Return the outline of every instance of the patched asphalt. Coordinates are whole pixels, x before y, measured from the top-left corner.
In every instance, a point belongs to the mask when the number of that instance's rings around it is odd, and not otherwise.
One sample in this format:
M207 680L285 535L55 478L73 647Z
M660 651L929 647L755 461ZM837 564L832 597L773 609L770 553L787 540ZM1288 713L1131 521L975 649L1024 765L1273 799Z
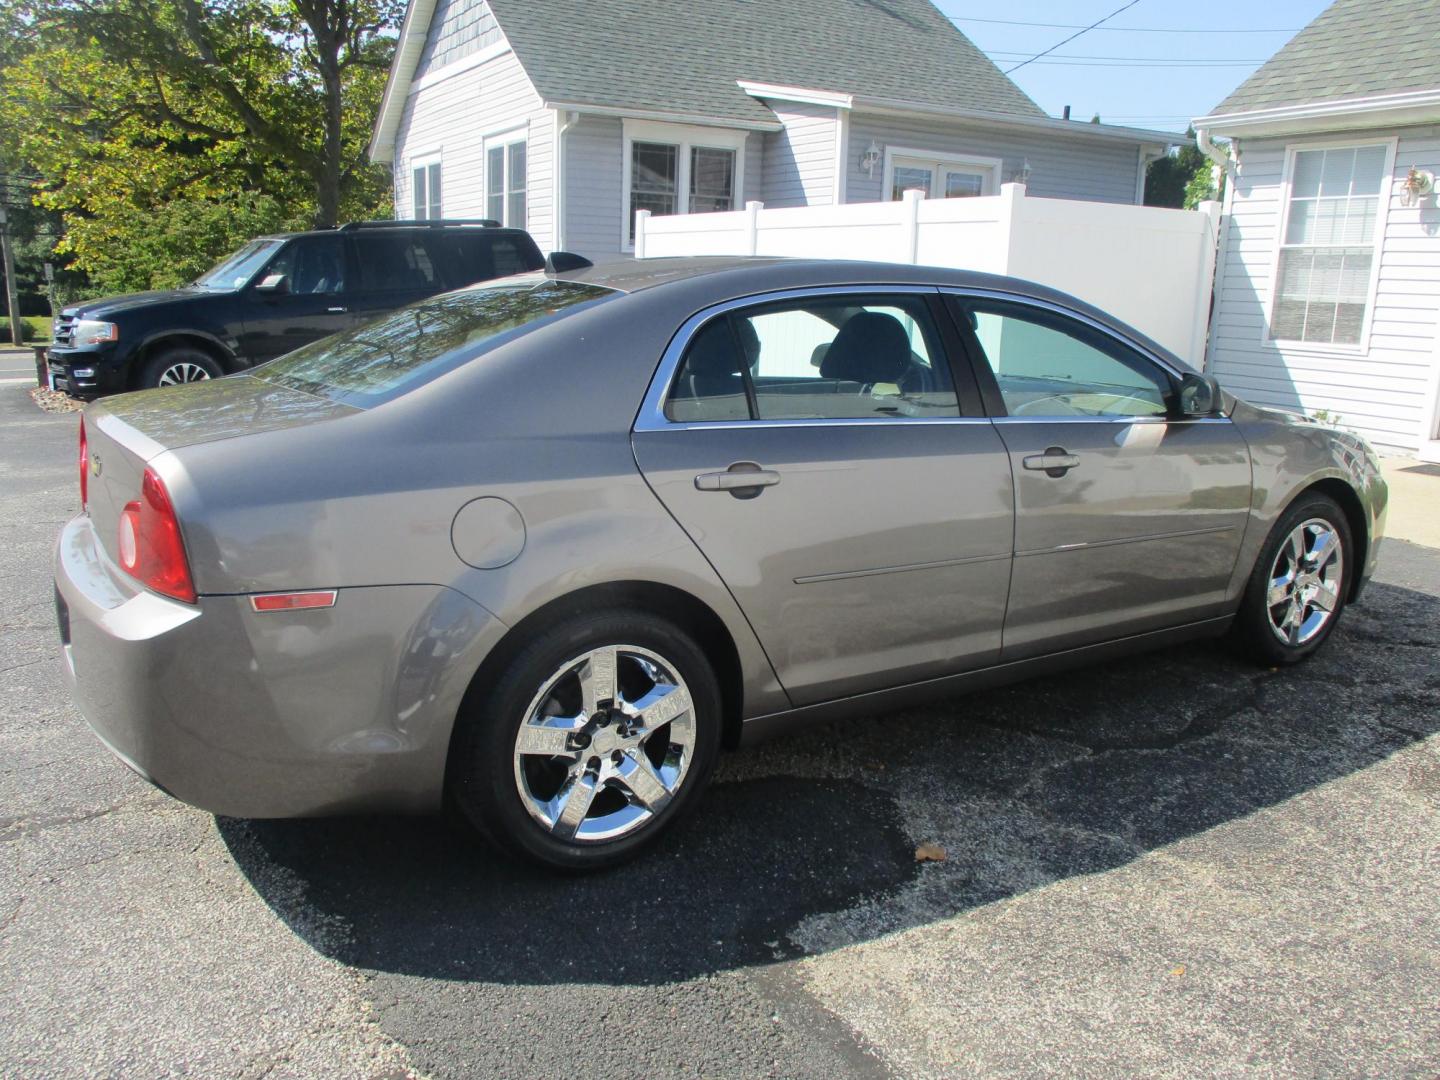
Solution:
M0 1074L48 1076L766 1076L1435 1076L1440 1045L1440 551L1390 542L1377 580L1314 661L1283 672L1252 667L1215 645L1191 646L888 716L823 726L728 757L700 810L637 866L583 879L553 878L504 862L439 820L385 818L276 822L220 820L173 802L129 774L96 743L65 697L57 668L49 545L75 504L74 418L42 415L15 385L0 389ZM944 846L944 862L915 863L920 842Z

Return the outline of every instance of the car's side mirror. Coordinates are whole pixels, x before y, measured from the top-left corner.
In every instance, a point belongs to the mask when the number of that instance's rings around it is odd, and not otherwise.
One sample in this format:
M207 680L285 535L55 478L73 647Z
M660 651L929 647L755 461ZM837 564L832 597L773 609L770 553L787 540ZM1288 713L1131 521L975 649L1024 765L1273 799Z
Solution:
M1221 399L1219 384L1211 377L1187 372L1182 378L1178 398L1179 413L1183 417L1200 417L1213 415L1220 407Z
M290 292L288 275L278 273L268 275L259 282L254 288L256 292L264 295L275 296L286 295Z

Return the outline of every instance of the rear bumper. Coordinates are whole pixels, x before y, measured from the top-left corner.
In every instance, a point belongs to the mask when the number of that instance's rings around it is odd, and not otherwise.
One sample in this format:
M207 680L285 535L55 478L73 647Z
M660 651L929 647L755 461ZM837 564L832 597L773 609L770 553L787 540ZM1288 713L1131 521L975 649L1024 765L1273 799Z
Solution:
M89 517L81 514L63 529L56 548L56 597L64 673L78 708L100 739L131 768L178 799L215 813L241 817L290 817L361 811L426 812L439 807L451 727L472 674L505 627L467 597L441 586L415 585L342 589L335 608L257 615L246 596L205 596L192 606L145 591L120 571L99 546Z

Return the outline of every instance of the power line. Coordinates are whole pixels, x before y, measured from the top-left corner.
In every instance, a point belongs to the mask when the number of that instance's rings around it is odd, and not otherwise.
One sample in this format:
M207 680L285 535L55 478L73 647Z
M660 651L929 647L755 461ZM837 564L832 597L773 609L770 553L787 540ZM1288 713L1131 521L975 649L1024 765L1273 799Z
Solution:
M1254 59L1238 59L1230 57L1166 57L1120 56L1080 54L1053 54L1052 61L1069 60L1121 61L1152 63L1206 63L1229 64L1260 64L1266 62L1266 58ZM1027 52L1018 50L985 50L989 56L1002 56L1017 57L1031 55Z
M1198 68L1203 69L1246 68L1255 67L1260 62L1182 62L1155 63L1137 62L1126 63L1120 62L1102 62L1051 60L1036 60L1017 65L1017 68L1032 62L1039 66L1069 66L1103 68L1131 68L1163 70L1173 68ZM1004 73L1008 74L1017 69L1012 67Z
M1299 29L1258 29L1250 28L1232 29L1099 26L1085 27L1079 24L1064 24L983 18L946 14L951 21L1061 29L1095 30L1102 32L1188 34L1210 34L1215 35L1238 34L1297 34Z
M1005 71L1004 74L1008 75L1021 68L1060 48L1117 15L1137 4L1140 0L1129 0L1129 2L1110 14L1090 25L1079 30L1055 45L1041 52Z

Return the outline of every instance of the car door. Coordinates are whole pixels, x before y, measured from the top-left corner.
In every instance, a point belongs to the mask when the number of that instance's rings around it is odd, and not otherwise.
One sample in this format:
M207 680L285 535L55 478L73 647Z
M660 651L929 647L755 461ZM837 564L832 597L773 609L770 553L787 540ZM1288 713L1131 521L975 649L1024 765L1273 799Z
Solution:
M952 298L1000 434L1011 457L1016 509L1015 559L1004 633L1003 658L1011 660L1220 615L1248 518L1252 484L1248 446L1229 419L1221 416L1189 417L1177 414L1178 373L1100 324L1048 305L974 296Z
M689 319L666 353L633 432L636 461L656 494L714 566L748 617L793 702L805 704L983 666L997 659L1008 583L1013 522L1012 487L1004 446L983 412L969 371L958 385L941 331L958 341L933 290L807 290L723 305Z
M338 235L320 235L291 238L242 294L241 349L252 365L265 362L325 336L348 328L351 324L348 302L347 262L343 238Z
M358 282L350 303L354 325L362 325L406 305L443 291L446 285L427 248L422 230L411 228L358 228L349 232L354 253Z

